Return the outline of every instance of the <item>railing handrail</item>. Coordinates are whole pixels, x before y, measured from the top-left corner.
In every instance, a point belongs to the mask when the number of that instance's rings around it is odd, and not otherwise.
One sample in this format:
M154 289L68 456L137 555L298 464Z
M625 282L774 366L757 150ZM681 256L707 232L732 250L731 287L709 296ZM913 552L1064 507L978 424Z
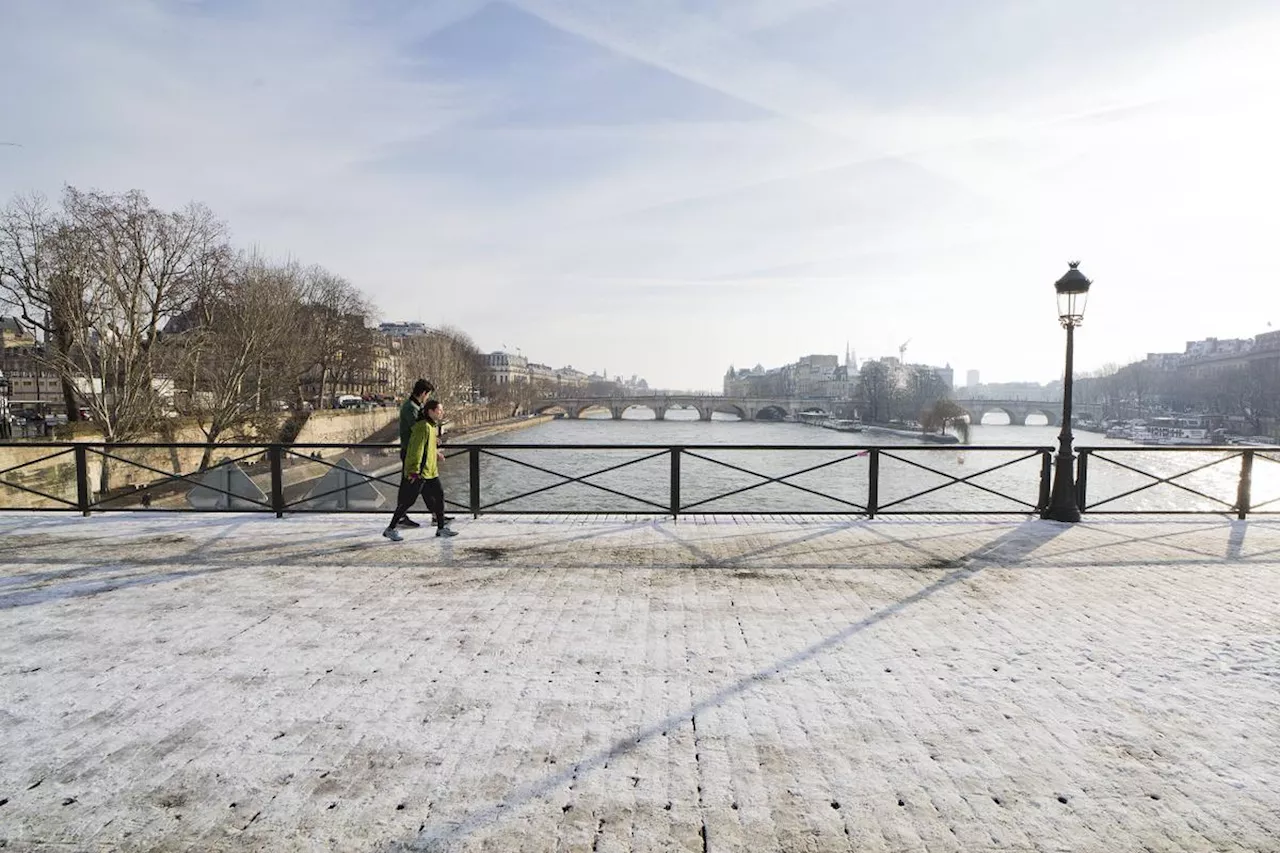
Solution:
M843 514L847 515L980 514L1039 513L1048 503L1053 448L1044 445L900 444L495 443L463 441L442 446L446 458L468 456L469 503L449 505L473 513L516 514L547 511L571 515L597 512L583 509L510 509L514 502L566 486L583 487L646 506L645 514L666 509L671 514L751 514L752 510L708 510L704 507L773 484L833 502L842 509L821 511L784 506L781 510L754 510L779 515ZM153 496L184 484L200 486L205 493L227 496L222 506L194 505L195 511L230 511L229 502L239 501L261 511L333 511L332 506L306 504L341 493L340 509L345 511L348 499L365 502L365 510L382 502L367 497L367 487L378 482L395 490L401 477L392 458L369 473L355 469L347 454L397 454L399 443L282 442L117 442L96 440L64 441L0 441L0 448L27 448L38 456L0 470L0 485L53 502L53 510L141 511L121 504L132 494L145 493L142 509L149 507ZM1212 509L1104 509L1106 513L1232 514L1242 519L1252 514L1277 514L1278 498L1255 500L1252 494L1253 461L1280 464L1280 445L1086 445L1078 448L1077 500L1082 512L1106 506L1152 488L1168 486L1220 505ZM485 503L480 492L481 458L514 464L560 481ZM669 503L648 493L632 494L591 479L658 458L669 453ZM716 495L681 495L681 457L713 464L760 480ZM74 452L76 497L74 501L44 492L38 480L6 481L3 476ZM144 484L106 490L97 498L90 482L89 457L134 466L159 477ZM1124 469L1152 481L1090 502L1090 459ZM926 471L942 480L906 495L880 495L883 460ZM1040 461L1039 497L1016 497L1017 487L974 479L1037 457ZM797 478L865 457L865 500L835 486L839 479L817 484ZM1240 472L1236 494L1229 499L1211 495L1185 477L1239 459ZM336 485L317 495L314 489L303 498L285 496L315 479L293 461L320 460L331 471L346 467L357 483ZM930 509L914 509L911 502L954 486L967 495L976 490L1012 503L1009 508L991 508L991 504L948 504ZM220 457L206 469L168 474L166 462L154 462L154 451L217 451ZM1147 453L1218 454L1218 459L1191 458L1191 468L1174 473L1146 471L1138 455ZM567 468L556 452L588 454L620 451L638 456L585 473ZM206 471L240 465L269 495L254 486L256 498L205 478ZM797 453L785 460L793 471L779 475L734 453ZM1016 454L986 468L986 461L962 468L965 455ZM270 463L269 483L256 463L259 456ZM365 497L347 498L352 487L366 489ZM135 459L125 457L131 449L144 453ZM282 462L290 458L288 483ZM519 455L523 451L547 454L542 457ZM956 468L945 457L958 454ZM34 506L0 508L35 510Z
M623 449L646 450L650 449L727 450L921 450L934 452L957 451L1010 451L1055 450L1051 445L1027 444L980 445L968 444L718 444L666 442L622 443L595 442L591 443L504 443L460 440L448 443L455 447L465 447L521 449ZM0 447L27 448L72 448L79 445L90 445L98 447L154 449L204 449L209 448L246 449L276 446L318 449L390 449L400 447L397 442L284 442L262 441L206 442L128 442L91 439L79 440L0 440ZM1076 445L1077 452L1239 452L1245 450L1280 453L1279 443L1269 445L1243 444L1208 445Z
M1230 445L1165 445L1077 445L1076 452L1087 452L1091 453L1116 451L1133 452L1141 451L1170 452L1241 452L1248 450L1266 452L1280 452L1280 445L1246 445L1242 444Z
M683 450L697 451L726 450L751 451L755 450L784 451L861 451L865 450L949 452L966 451L1018 451L1033 452L1054 450L1047 445L886 444L698 444L676 443L556 443L536 444L532 443L450 442L446 432L444 446L457 449L466 448L518 450L542 449L561 450ZM107 448L170 449L267 449L271 447L322 449L399 449L399 443L345 443L219 442L215 443L193 442L113 442L88 440L84 441L32 441L0 442L0 447L49 447L72 448L83 445Z

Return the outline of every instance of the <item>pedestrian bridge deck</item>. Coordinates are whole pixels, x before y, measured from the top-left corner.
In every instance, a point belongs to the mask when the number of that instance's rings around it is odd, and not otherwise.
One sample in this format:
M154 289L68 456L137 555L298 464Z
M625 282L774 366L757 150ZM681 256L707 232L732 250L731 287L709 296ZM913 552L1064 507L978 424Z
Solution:
M301 517L142 515L76 518L0 513L0 845L21 850L817 850L1273 850L1280 835L1280 522L1093 519L1071 528L1038 521L550 518L459 520L460 537L444 542L412 530L398 546L379 538L379 518L347 516Z

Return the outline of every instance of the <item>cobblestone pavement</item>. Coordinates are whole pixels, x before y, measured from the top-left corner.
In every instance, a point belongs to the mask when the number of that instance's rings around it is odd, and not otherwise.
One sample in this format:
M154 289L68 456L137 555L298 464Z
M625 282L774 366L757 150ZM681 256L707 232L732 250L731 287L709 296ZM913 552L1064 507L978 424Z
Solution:
M1280 522L1092 520L1071 528L1041 521L698 519L460 520L450 542L413 530L400 545L379 538L380 518L342 516L275 519L234 515L0 516L0 847L14 850L659 851L1280 851Z

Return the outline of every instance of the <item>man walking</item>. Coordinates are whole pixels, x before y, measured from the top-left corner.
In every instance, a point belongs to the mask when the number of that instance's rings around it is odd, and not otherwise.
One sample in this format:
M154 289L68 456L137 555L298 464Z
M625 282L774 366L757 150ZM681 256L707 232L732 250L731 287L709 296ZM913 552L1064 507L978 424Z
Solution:
M419 417L419 413L430 394L434 393L436 387L429 381L421 377L416 382L410 395L400 409L399 418L400 455L402 462L405 458L412 430Z
M405 459L413 428L419 417L419 414L429 395L435 392L434 384L424 378L419 378L415 383L411 393L400 409L399 418L400 458L403 464ZM406 509L406 513L399 523L399 528L416 528L421 525L407 516L407 509L412 507L412 500Z
M439 464L443 459L443 454L439 449L439 428L444 412L438 400L428 400L423 404L413 428L406 449L404 466L396 509L389 525L383 532L383 536L397 543L403 539L397 528L410 508L420 495L434 515L437 537L451 537L458 534L446 526L449 520L444 514L445 503L443 489L439 479Z

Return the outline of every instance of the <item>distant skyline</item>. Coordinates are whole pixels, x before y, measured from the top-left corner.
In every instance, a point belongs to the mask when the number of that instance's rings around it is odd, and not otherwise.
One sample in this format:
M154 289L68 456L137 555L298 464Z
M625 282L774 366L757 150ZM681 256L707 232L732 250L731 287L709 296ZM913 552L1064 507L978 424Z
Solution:
M645 0L116 0L110 3L0 0L7 46L0 56L0 201L30 190L56 196L64 184L114 191L142 188L162 207L203 200L228 222L238 245L321 264L351 279L376 301L383 319L448 323L468 331L485 351L507 344L544 363L635 372L657 387L717 388L728 365L781 365L808 353L842 353L848 339L861 359L891 355L909 338L908 360L981 371L984 382L1057 379L1063 355L1051 284L1076 257L1095 284L1076 359L1080 370L1182 348L1187 339L1254 336L1280 320L1280 258L1270 248L1280 227L1280 6L1272 0L916 0Z

